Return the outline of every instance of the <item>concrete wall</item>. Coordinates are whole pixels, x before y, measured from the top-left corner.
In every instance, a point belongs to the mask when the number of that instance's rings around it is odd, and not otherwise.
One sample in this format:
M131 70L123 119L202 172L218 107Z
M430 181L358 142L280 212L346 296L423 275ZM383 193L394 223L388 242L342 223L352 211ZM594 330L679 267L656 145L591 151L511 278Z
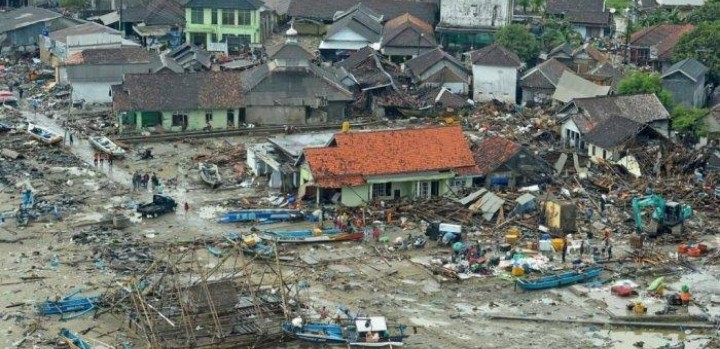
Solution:
M440 61L425 71L420 75L420 79L424 82L431 84L434 83L442 83L438 85L449 87L454 93L465 94L467 93L469 87L466 81L459 79L451 81L443 80L442 71L446 68L452 71L460 77L466 76L469 81L469 74L459 67L446 61Z
M370 185L366 184L364 185L349 187L343 187L341 191L341 201L343 205L350 207L365 206L370 199L369 197L370 193Z
M216 110L205 110L183 111L188 117L188 126L186 131L201 130L207 126L206 117L206 112L212 115L210 122L212 129L224 129L228 128L227 122L229 109L218 109ZM134 125L122 125L122 115L118 114L118 120L121 125L121 132L141 131L143 128L143 115L147 112L129 112L130 115L134 115L135 121L134 129L129 129ZM161 117L160 124L156 127L161 127L168 131L182 131L182 126L173 126L172 122L174 111L164 111L160 113ZM238 126L238 120L239 110L236 108L233 109L234 125Z
M517 69L513 68L488 66L473 65L472 69L473 73L473 100L480 102L486 102L495 99L514 104L516 103Z
M440 1L440 22L442 26L474 28L484 27L489 28L498 28L510 23L512 19L512 0L454 0L452 1Z
M571 147L575 147L582 148L584 144L582 138L582 134L576 124L570 119L562 124L561 131L561 138L564 144L567 144ZM568 137L568 131L570 131L570 137ZM573 135L574 133L574 139Z
M246 122L256 124L264 125L299 124L306 124L306 108L303 106L248 106L246 114Z
M595 157L607 160L615 160L613 152L610 150L604 149L598 146L597 146L590 144L588 146L588 156L593 157Z
M705 104L706 98L704 86L705 82L704 76L702 81L694 82L679 72L663 78L663 88L671 92L673 103L677 105L683 105L687 107L702 108Z
M81 65L60 66L60 82L101 82L105 81L117 84L121 83L124 74L133 73L149 73L155 65L151 63L142 63L138 64L115 64L111 65L107 64L89 65L85 64Z
M215 34L218 38L225 35L249 35L251 39L251 44L258 44L263 42L262 32L260 29L260 16L258 11L252 11L251 21L250 25L226 25L222 24L223 10L220 9L216 10L217 16L217 24L212 24L212 10L208 8L203 10L203 24L192 24L192 9L186 8L186 39L189 43L193 33L206 33L206 42L213 42L211 34ZM238 10L230 10L234 12L235 23L238 23Z

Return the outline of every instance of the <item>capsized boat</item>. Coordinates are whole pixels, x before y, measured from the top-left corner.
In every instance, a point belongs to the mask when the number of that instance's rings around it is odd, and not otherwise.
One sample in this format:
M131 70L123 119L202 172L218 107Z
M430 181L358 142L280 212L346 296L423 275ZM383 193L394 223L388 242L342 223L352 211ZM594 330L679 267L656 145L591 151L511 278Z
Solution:
M63 137L56 133L45 128L36 125L29 122L28 126L27 131L30 136L43 143L51 145L56 144L63 141Z
M341 345L344 347L352 347L356 348L369 347L396 347L403 346L404 339L408 337L404 332L406 325L399 325L395 327L395 333L391 333L384 317L375 316L373 317L356 317L343 322L339 324L317 323L309 323L305 324L302 318L296 318L289 322L284 322L282 326L285 333L294 338L301 341L318 344L323 346L330 345Z
M583 270L576 270L538 278L536 279L523 279L516 282L517 286L525 290L535 290L559 287L578 283L590 280L600 275L602 268L591 268Z
M282 221L291 221L302 220L305 216L302 211L290 209L247 209L245 210L233 211L223 214L218 220L219 223L228 223L251 222L272 223Z
M115 158L120 158L126 156L126 151L114 143L106 137L102 136L90 136L88 139L93 148L103 153L108 154Z
M357 233L346 232L339 229L311 229L287 231L267 231L259 235L264 240L273 241L279 243L302 243L327 242L361 240L365 237L363 232Z
M214 189L221 185L221 178L219 170L217 165L209 163L199 163L199 168L200 176L203 181Z

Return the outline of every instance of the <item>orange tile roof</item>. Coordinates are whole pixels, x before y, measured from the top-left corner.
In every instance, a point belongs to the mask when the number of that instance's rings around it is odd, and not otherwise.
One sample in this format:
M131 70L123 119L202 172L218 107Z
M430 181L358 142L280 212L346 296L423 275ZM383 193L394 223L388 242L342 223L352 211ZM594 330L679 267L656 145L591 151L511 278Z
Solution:
M341 133L335 135L329 146L325 147L305 149L305 156L316 183L322 187L336 188L364 184L368 176L377 176L423 172L452 170L462 174L475 172L475 161L460 126L451 127L435 127L412 129L382 130Z
M475 160L480 175L487 175L509 160L520 151L521 145L499 136L492 136L481 141L473 150Z

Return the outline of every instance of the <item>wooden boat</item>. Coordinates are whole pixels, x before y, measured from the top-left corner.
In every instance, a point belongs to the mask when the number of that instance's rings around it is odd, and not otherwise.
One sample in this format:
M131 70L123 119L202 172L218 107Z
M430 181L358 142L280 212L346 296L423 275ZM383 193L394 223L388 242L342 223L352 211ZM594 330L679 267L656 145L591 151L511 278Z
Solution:
M199 163L199 168L200 176L203 181L214 189L221 185L221 178L218 167L217 165L208 163Z
M571 271L535 279L525 279L516 281L517 286L525 290L535 290L552 288L564 286L586 281L594 278L600 275L602 268L592 268L584 270Z
M290 209L246 209L248 210L243 210L228 212L221 216L218 220L219 223L228 223L251 222L271 223L281 221L292 221L301 220L305 217L302 211Z
M77 334L66 328L61 328L60 335L65 341L68 346L73 349L79 348L80 349L90 349L92 348L90 344L83 340Z
M339 229L326 229L322 230L318 229L313 230L309 229L305 230L285 231L268 231L260 234L260 238L264 240L273 241L279 243L303 243L326 242L361 240L364 238L364 233L350 233L342 231Z
M63 141L63 137L53 132L48 129L40 127L36 125L29 123L28 126L27 131L30 136L43 143L51 145L59 143Z
M103 153L108 154L116 158L121 158L126 155L126 151L114 143L106 137L102 136L90 136L88 139L93 148Z
M321 346L332 345L341 345L344 347L358 348L367 347L396 347L403 346L404 339L408 337L404 332L406 326L402 325L396 326L397 333L393 334L389 331L384 317L358 317L346 321L340 324L314 323L304 324L302 318L297 318L289 322L284 322L282 326L285 333L294 338L305 342L314 343Z

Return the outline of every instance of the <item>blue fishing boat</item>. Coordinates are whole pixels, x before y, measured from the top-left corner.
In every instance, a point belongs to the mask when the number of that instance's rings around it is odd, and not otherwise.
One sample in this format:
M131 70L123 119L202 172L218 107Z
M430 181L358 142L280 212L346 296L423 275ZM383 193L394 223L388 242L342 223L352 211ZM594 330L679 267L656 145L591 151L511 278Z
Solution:
M309 323L305 324L301 318L294 319L290 322L284 322L282 326L285 333L291 337L301 341L323 345L341 345L345 347L357 348L364 347L396 347L403 346L404 339L408 337L404 332L406 326L402 325L396 326L396 333L392 334L389 330L384 317L356 317L337 324L319 323Z
M264 240L273 241L279 243L301 243L324 242L346 241L355 240L361 240L365 237L363 233L357 233L345 232L339 229L331 228L333 229L310 229L287 231L267 231L259 235Z
M47 301L37 304L36 307L37 311L42 315L50 315L63 314L75 312L82 312L84 313L95 308L95 303L98 299L98 297L83 297L79 298L67 297L59 301Z
M590 268L585 270L579 270L566 272L534 279L523 279L516 282L517 286L525 290L536 290L560 287L587 281L599 276L603 268Z
M284 221L292 221L303 220L305 216L302 211L290 209L249 209L245 210L233 211L223 214L218 220L219 223L232 223L251 222L270 223Z
M81 349L92 349L91 345L80 338L77 334L66 328L62 328L60 331L60 335L72 349L78 348Z

